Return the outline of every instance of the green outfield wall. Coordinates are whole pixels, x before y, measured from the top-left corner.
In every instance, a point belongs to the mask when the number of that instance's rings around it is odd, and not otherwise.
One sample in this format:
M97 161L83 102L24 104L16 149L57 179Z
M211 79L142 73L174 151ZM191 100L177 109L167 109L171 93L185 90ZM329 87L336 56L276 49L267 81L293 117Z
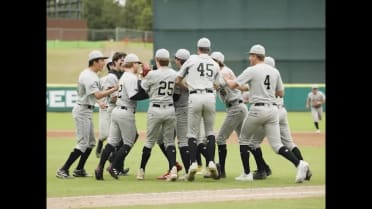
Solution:
M154 53L158 48L167 48L172 55L180 48L186 48L192 53L196 53L196 44L198 39L204 36L210 38L212 51L221 51L225 56L225 64L231 68L238 75L248 66L247 53L253 44L262 44L266 49L266 54L273 57L285 83L325 83L325 0L205 0L155 0L153 4Z
M46 95L46 106L48 112L71 112L73 107L76 102L77 96L76 87L72 85L48 85ZM288 111L307 111L305 105L307 95L311 90L311 85L303 84L285 84L285 105ZM137 109L138 112L147 112L149 100L145 100L138 102ZM225 111L225 106L217 96L216 109L218 111ZM319 85L322 92L326 93L324 85ZM95 111L98 111L98 105L96 104Z

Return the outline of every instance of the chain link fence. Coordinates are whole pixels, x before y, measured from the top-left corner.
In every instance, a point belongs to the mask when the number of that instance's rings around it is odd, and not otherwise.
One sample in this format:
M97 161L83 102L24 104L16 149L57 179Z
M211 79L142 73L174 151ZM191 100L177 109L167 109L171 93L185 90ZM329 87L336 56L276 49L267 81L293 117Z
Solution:
M73 41L77 40L98 41L110 40L119 41L131 41L152 42L153 40L153 31L144 31L125 28L103 29L86 29L52 28L47 28L47 40L68 40Z

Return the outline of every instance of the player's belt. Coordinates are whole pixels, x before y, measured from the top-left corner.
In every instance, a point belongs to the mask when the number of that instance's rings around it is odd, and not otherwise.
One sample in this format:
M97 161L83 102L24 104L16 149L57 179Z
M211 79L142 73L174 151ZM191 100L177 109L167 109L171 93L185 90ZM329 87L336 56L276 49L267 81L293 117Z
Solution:
M227 107L232 107L230 106L236 105L244 102L241 100L234 100L226 104Z
M118 106L118 108L128 110L128 107L124 106ZM136 111L132 112L135 113L135 112Z
M165 104L152 104L153 107L159 107L157 108L164 107L173 106L173 104L167 104L169 105Z
M86 108L90 109L94 109L94 105L80 104L77 105L88 107Z
M205 91L208 93L213 93L213 90L209 89L195 89L197 90L193 90L188 93L193 94L200 92L198 93L201 93Z
M272 105L268 103L254 103L254 106L259 106ZM274 105L278 105L276 103L272 103L273 106Z

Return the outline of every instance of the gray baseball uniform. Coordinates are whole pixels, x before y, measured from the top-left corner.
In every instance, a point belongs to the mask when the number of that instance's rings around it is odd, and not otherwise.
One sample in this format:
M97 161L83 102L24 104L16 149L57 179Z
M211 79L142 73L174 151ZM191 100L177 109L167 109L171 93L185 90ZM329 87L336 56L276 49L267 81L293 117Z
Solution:
M277 101L275 95L276 91L283 90L283 84L279 73L275 68L263 63L262 63L246 68L240 76L234 80L240 85L249 84L250 88L250 102L252 105L249 111L248 115L244 121L239 139L239 145L250 145L254 135L260 126L263 126L270 144L277 154L279 150L283 145L280 140L280 136L278 112L278 108L273 104Z
M207 136L214 134L213 130L215 115L215 96L213 93L213 84L218 83L219 77L219 67L217 63L207 54L202 54L198 55L192 55L182 66L178 74L181 78L185 77L189 90L188 127L188 132L187 136L190 138L196 138L198 133L200 129L200 121L203 116L204 120L205 130Z
M150 71L141 84L141 85L144 90L149 92L150 100L151 101L149 106L147 118L147 139L144 146L151 149L156 142L159 136L161 128L162 126L163 132L164 142L166 146L174 145L174 130L176 126L176 119L175 110L173 104L173 97L175 82L177 75L176 71L170 68L166 67L162 67L155 71Z
M307 105L310 105L311 107L311 111L314 122L319 122L319 120L321 120L323 110L322 109L322 105L320 105L316 106L317 102L323 102L325 101L325 97L324 93L318 90L316 94L315 94L312 92L309 93L307 97Z
M134 73L130 72L125 72L122 76L119 81L119 85L118 96L116 103L116 108L112 111L111 116L111 122L109 135L108 139L108 143L115 147L119 145L120 140L123 140L123 144L128 145L130 148L134 144L137 132L135 120L135 113L136 109L137 101L129 99L138 93L138 78Z
M202 117L204 119L205 133L207 137L207 157L208 167L213 177L217 177L218 173L214 162L215 148L215 137L213 132L215 116L215 104L216 100L215 96L214 85L219 83L220 76L219 71L219 65L207 54L202 53L198 55L192 55L182 66L178 74L179 78L185 78L189 91L188 122L188 130L187 134L190 153L190 160L191 164L187 178L189 181L193 181L198 167L196 160L197 146L197 136L200 131L200 126Z
M116 105L111 99L112 97L117 96L117 91L110 95L103 98L102 99L101 101L105 103L106 105L104 109L103 110L100 106L99 111L99 139L105 139L108 137L109 129L111 121L111 115L112 111ZM108 73L108 74L100 79L100 89L102 90L106 90L110 87L115 85L118 84L118 80L117 76L111 73Z
M95 140L93 123L92 119L94 106L96 102L96 99L94 93L99 91L99 78L97 74L88 68L81 72L78 83L77 94L78 98L76 104L73 109L72 112L76 127L77 142L76 149L78 149L82 152L85 152L86 149L94 147L96 142Z
M218 145L222 145L226 144L226 141L234 129L239 137L243 121L246 116L248 112L247 106L243 103L243 99L241 91L237 89L232 89L227 86L222 86L218 92L220 98L226 106L226 110L227 114L225 119L220 129L216 140ZM224 66L221 71L221 74L231 74L234 78L236 77L234 73L231 69L226 66ZM223 81L220 82L223 83Z

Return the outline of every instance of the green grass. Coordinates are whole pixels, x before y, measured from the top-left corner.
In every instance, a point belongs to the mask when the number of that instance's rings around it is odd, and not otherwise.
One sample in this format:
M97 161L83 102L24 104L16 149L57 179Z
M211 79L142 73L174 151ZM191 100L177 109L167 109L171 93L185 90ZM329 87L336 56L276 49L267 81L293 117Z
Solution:
M75 84L81 71L88 66L88 54L93 50L101 50L104 55L111 56L114 52L119 51L127 53L135 53L144 63L149 63L152 58L152 53L153 47L152 43L129 43L127 44L123 42L97 42L75 41L47 41L47 83L56 84ZM99 75L106 74L106 69L104 72L100 72Z
M184 204L186 203L178 204L161 205L133 206L107 207L101 208L93 208L96 209L157 209L211 209L225 209L229 208L240 209L261 209L265 208L286 209L290 208L293 209L325 209L325 197L311 198L287 199L256 200L234 201L213 202L203 203L192 203Z
M75 129L73 120L71 112L63 113L47 112L47 130L73 130ZM290 127L293 132L298 131L314 131L314 126L310 112L289 112L288 116ZM146 112L137 112L136 115L136 123L138 130L146 130ZM215 127L216 133L221 126L226 115L226 112L217 112L215 122ZM98 130L98 113L94 113L94 125L96 130ZM326 115L324 112L324 120L320 122L320 129L325 131L325 125Z
M198 176L194 182L167 182L156 180L156 177L164 173L167 168L167 162L160 150L158 146L154 147L149 161L146 168L146 174L144 182L134 179L140 163L143 141L138 141L133 148L127 157L125 163L125 167L130 167L130 176L121 177L117 180L113 179L105 170L104 175L105 181L96 181L94 177L65 180L57 179L55 176L56 170L61 167L76 144L74 139L55 139L51 138L47 140L47 197L84 195L113 194L143 192L153 192L176 191L212 189L241 188L266 187L292 186L296 186L295 180L296 168L281 156L274 153L269 146L264 143L262 147L265 159L272 169L273 173L269 178L263 181L243 182L234 181L234 177L238 176L242 171L242 167L240 158L238 145L228 145L228 155L226 161L227 178L216 182L215 180L207 179ZM324 185L325 181L325 148L311 147L301 147L302 153L305 159L310 163L313 176L310 182L306 182L300 185ZM86 164L86 171L92 174L99 161L93 152ZM250 160L252 170L257 169L252 157ZM76 168L77 162L70 168L70 173ZM178 161L180 161L179 154L177 154ZM203 165L205 163L203 158Z

